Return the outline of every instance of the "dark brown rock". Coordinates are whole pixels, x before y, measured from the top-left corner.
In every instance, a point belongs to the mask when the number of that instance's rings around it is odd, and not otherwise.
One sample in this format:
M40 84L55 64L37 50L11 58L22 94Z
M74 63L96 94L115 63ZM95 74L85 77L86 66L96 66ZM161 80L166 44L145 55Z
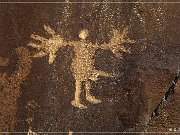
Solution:
M179 18L180 12L178 4L153 3L149 4L121 3L116 4L100 3L88 4L82 3L30 4L0 4L0 42L1 46L0 53L0 75L3 73L10 75L14 74L19 66L18 61L18 57L15 50L20 47L25 49L30 56L38 51L26 45L32 41L31 34L36 34L48 38L50 37L43 27L44 25L48 25L64 38L66 41L76 41L80 40L78 36L80 30L85 29L89 29L89 37L86 39L94 44L97 42L98 44L109 43L112 36L112 26L122 32L127 25L129 28L128 38L134 40L136 43L124 43L126 47L130 49L131 53L122 52L122 59L118 58L109 50L97 49L95 55L95 65L96 69L111 73L117 74L120 76L110 78L101 76L97 82L91 82L92 89L91 91L97 98L102 100L102 103L94 105L85 100L85 91L83 88L82 101L87 107L87 109L80 109L71 105L71 101L74 99L75 85L75 79L71 70L72 58L76 55L72 46L61 47L57 52L57 56L53 64L48 64L48 56L29 59L29 65L33 61L31 69L26 77L21 80L21 83L17 82L20 90L20 94L14 98L18 106L14 106L16 123L7 128L3 125L0 125L1 132L6 130L9 131L23 131L27 132L30 127L32 131L39 132L67 132L71 130L74 132L99 132L150 131L166 131L170 128L178 128L179 116L178 101L179 103L179 81L177 84L173 99L168 105L163 108L158 116L152 118L152 114L159 104L172 83L172 81L180 66L180 48L179 33L180 29L179 24ZM0 94L3 94L5 90L4 85L0 80ZM5 102L1 102L0 107L5 106ZM5 97L1 97L0 101L6 99ZM0 117L4 117L4 111ZM8 57L8 62L4 61ZM167 125L164 123L171 121ZM21 72L22 77L25 74Z

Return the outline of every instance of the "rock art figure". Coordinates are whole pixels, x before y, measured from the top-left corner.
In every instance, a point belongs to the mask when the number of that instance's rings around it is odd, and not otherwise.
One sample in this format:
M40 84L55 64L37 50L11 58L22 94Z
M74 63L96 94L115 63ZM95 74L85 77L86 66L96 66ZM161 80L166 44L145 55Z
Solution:
M36 57L42 57L48 55L49 57L49 64L53 63L56 57L56 53L61 47L69 45L74 47L75 55L76 56L72 59L71 70L75 78L75 87L76 87L74 100L71 103L72 105L81 109L83 109L88 108L83 104L81 103L80 98L82 86L82 82L85 82L86 99L93 104L96 104L101 103L101 100L96 98L92 95L91 96L90 89L91 89L90 82L98 80L98 76L113 77L117 76L116 75L110 74L103 71L96 70L94 66L94 57L96 50L100 48L101 49L111 50L117 57L121 57L120 51L129 53L130 51L123 46L123 43L133 43L135 42L127 38L128 30L127 26L123 31L124 32L118 32L120 31L114 29L112 30L113 34L112 38L108 44L105 43L101 45L97 43L94 44L86 40L90 32L86 29L84 29L79 32L79 36L80 40L78 41L65 41L60 35L55 33L55 31L48 26L44 25L44 29L52 36L51 38L47 39L38 35L31 35L32 38L41 42L42 43L38 44L30 42L28 45L34 48L37 48L38 52L33 56Z
M19 58L18 63L17 69L14 73L10 74L3 72L0 71L0 114L0 132L8 132L13 131L16 124L17 103L18 97L20 97L21 92L20 91L20 87L23 82L29 74L30 72L32 61L30 54L30 53L27 49L23 47L20 47L16 49L16 53L17 53ZM8 58L6 58L0 57L0 66L8 66L10 63Z

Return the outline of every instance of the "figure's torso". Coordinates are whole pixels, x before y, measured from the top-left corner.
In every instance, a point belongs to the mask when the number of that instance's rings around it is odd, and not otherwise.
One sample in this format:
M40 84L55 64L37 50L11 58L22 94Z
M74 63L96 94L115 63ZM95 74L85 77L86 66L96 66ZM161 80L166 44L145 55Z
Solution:
M92 43L86 43L81 41L78 45L74 46L75 56L73 59L71 67L76 78L77 76L80 79L84 79L82 80L90 79L88 78L92 75L94 68L94 55L96 50L95 46L92 45Z

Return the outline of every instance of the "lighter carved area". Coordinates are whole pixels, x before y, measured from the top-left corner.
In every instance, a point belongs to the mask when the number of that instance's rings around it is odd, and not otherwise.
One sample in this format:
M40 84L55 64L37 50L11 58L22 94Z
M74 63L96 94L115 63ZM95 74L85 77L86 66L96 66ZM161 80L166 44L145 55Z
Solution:
M75 88L74 99L71 103L72 105L81 109L84 109L88 107L81 103L81 102L80 98L82 90L82 82L85 82L86 99L93 104L96 104L101 103L101 100L92 95L90 91L91 89L91 81L95 81L98 80L98 76L113 77L117 76L112 73L112 74L104 72L105 71L96 70L94 64L94 57L96 50L100 48L100 49L111 50L117 57L122 58L122 56L120 52L130 53L130 50L124 47L122 43L134 43L134 41L127 38L128 31L128 27L124 28L125 29L121 32L116 29L112 29L113 37L112 35L111 39L109 43L100 44L96 43L94 44L86 40L90 32L86 29L84 29L79 32L79 36L80 40L78 41L67 41L60 36L60 35L55 33L55 31L48 26L44 26L44 28L47 33L51 35L51 38L47 39L38 35L31 35L32 38L41 42L40 44L35 43L31 42L28 45L32 47L37 49L38 51L34 56L34 57L38 57L49 56L49 61L48 59L49 65L53 63L56 57L56 53L61 47L69 45L74 47L75 56L72 60L71 66L71 70L75 79Z
M30 53L27 49L23 47L18 47L20 48L16 48L16 52L18 55L19 59L17 65L17 70L13 72L13 73L9 75L8 72L4 72L0 71L0 84L1 88L0 95L0 121L1 119L0 126L0 132L4 131L5 132L13 131L15 127L16 123L17 104L17 100L19 96L20 97L21 94L20 87L23 82L29 74L32 66L32 62L31 58ZM7 58L0 57L0 66L8 66L9 62L9 59Z

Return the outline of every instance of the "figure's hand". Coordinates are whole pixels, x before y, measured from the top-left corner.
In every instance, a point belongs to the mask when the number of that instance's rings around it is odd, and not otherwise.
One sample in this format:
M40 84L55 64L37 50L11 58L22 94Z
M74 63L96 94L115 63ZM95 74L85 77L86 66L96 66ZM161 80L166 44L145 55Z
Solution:
M130 53L130 49L125 47L123 44L126 43L135 43L135 41L133 40L129 40L131 39L127 38L128 31L128 27L125 27L123 31L121 32L116 29L113 28L112 32L113 34L112 38L111 38L109 43L107 44L101 45L101 48L104 49L108 49L112 51L117 57L121 58L122 56L123 55L119 52L123 52Z
M56 53L59 49L60 47L64 46L68 45L67 44L60 35L56 34L55 31L48 26L44 25L44 28L47 33L51 35L51 37L49 39L42 37L38 35L32 34L31 37L32 38L35 40L40 41L40 43L39 44L30 42L28 45L29 46L30 46L37 49L39 52L34 55L34 57L42 57L48 55L49 55L49 64L52 64L54 61L56 57Z

